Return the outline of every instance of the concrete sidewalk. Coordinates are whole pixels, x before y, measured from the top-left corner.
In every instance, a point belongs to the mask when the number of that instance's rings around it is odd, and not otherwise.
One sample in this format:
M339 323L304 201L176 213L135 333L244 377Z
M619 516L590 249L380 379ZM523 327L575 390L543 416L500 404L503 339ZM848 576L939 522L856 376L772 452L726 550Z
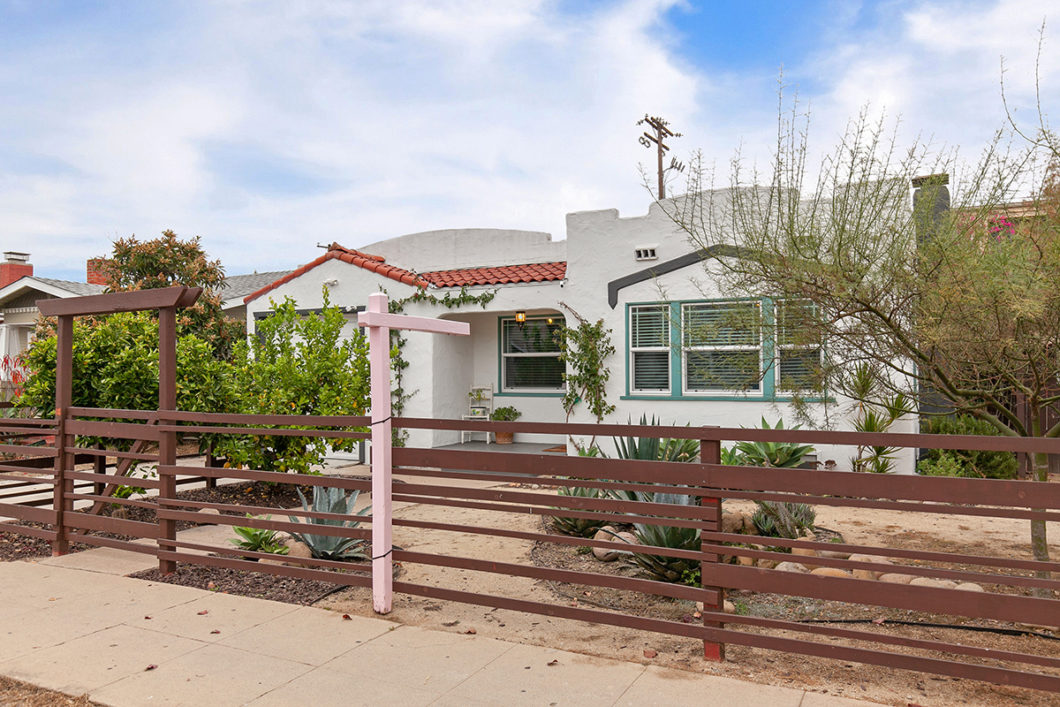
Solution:
M837 707L864 703L789 688L773 687L459 634L427 630L378 619L342 616L334 612L133 579L108 572L63 566L63 557L45 562L0 562L0 674L109 705L408 705L697 705L768 704L772 707Z

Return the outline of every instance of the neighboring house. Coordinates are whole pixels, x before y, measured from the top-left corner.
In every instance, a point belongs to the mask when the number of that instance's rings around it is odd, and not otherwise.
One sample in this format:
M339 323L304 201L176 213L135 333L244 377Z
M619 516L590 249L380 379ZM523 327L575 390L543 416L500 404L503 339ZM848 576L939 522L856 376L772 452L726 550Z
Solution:
M0 324L0 358L5 365L0 366L0 388L7 389L15 372L12 362L28 348L39 313L36 303L41 300L97 294L103 292L104 286L94 266L94 261L88 261L86 268L86 283L33 276L33 265L29 263L29 253L10 251L3 253L3 260L0 264L0 314L3 318Z
M287 275L290 271L274 271L272 272L254 273L243 275L236 275L226 277L220 293L222 298L222 310L226 317L243 322L246 318L245 297L282 277Z
M726 324L731 315L767 321L788 316L784 305L765 298L735 300L723 297L704 265L705 253L696 252L657 202L644 217L621 218L615 209L567 215L567 239L556 242L546 233L483 229L449 230L406 235L355 249L333 244L323 255L246 297L248 331L272 309L269 301L292 297L302 310L320 308L325 286L332 303L346 308L352 332L357 310L365 306L370 293L385 290L392 300L403 300L419 290L440 299L465 287L468 294L497 293L488 304L471 303L451 308L425 301L407 302L404 313L469 322L470 338L406 332L404 389L413 393L402 414L412 417L458 418L467 413L471 386L494 385L496 406L512 405L524 413L521 421L564 421L562 367L552 333L567 322L576 323L572 311L590 322L603 318L617 352L609 361L608 399L617 409L606 421L620 423L653 415L665 424L758 427L762 419L792 421L790 389L797 388L821 353L820 348L795 345L788 337L775 342L767 328ZM411 431L409 445L440 446L460 442L458 431ZM841 469L849 467L850 450L818 449L820 460L835 459ZM584 405L578 405L570 421L593 422ZM561 437L519 435L525 441L563 442ZM850 401L829 400L833 410L850 410ZM894 431L915 431L916 422L902 420ZM912 454L901 462L902 471L912 472ZM611 441L600 443L611 454ZM838 428L852 429L847 419Z

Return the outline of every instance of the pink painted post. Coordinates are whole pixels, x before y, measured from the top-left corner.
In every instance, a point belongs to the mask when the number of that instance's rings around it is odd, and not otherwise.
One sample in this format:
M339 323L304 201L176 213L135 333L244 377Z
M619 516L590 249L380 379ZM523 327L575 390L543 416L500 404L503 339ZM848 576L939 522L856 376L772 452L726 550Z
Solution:
M372 556L373 608L378 613L385 614L391 611L393 588L392 557L391 553L392 543L392 441L389 328L385 326L369 326L371 395L372 491ZM386 313L388 309L388 296L382 293L374 293L369 296L368 313Z
M470 335L468 323L392 314L388 313L388 297L382 293L370 294L367 310L358 315L358 325L368 329L371 379L372 507L372 556L373 606L376 613L385 614L391 612L393 589L392 553L392 437L389 333L391 329L400 329L459 335Z

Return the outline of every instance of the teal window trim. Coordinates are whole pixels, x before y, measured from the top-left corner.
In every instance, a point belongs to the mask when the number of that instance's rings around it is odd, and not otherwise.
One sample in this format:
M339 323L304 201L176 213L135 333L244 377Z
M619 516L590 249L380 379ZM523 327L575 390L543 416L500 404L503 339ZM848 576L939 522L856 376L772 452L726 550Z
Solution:
M681 329L683 306L690 304L748 301L758 301L761 305L763 332L773 332L776 322L776 304L772 297L750 298L731 297L727 298L625 303L625 388L620 400L667 401L705 401L791 403L797 400L809 403L834 403L836 399L827 392L810 397L797 396L789 394L779 395L776 380L778 374L777 347L774 333L764 333L762 337L761 352L763 363L762 379L758 390L743 393L736 391L729 393L684 393L683 369L684 349ZM631 312L635 306L669 305L671 333L670 380L670 392L658 394L634 392L632 386Z
M494 397L522 397L531 398L535 397L550 398L562 398L565 394L565 389L548 389L537 391L504 390L504 321L515 321L515 316L503 316L498 318L497 329L497 392L494 393ZM562 315L546 315L527 316L527 321L534 320L554 319L565 320Z

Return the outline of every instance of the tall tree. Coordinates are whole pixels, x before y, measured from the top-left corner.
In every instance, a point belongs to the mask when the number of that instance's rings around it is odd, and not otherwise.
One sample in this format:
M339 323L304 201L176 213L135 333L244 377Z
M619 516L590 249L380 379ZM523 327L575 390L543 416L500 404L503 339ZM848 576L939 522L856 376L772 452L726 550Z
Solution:
M953 410L988 421L1001 435L1060 437L1060 226L1048 196L1037 195L1027 207L1028 218L1008 219L1004 214L1017 193L1032 188L1051 153L1040 145L1014 142L1001 132L973 166L963 167L953 153L933 154L921 144L899 149L895 131L863 114L850 125L840 144L810 171L806 120L794 111L781 119L771 174L749 172L739 155L732 163L728 190L702 191L713 176L699 162L690 173L689 195L666 206L697 246L728 254L708 261L708 267L730 291L813 303L813 316L800 320L801 337L828 344L820 369L820 385L859 399L849 373L868 363L876 379L875 389L912 397L929 387ZM1036 559L1049 559L1045 521L1031 521L1031 546ZM1046 455L1037 455L1028 473L1036 479L1047 481ZM944 174L954 177L952 205L943 209L948 193ZM917 180L918 195L910 206L910 185L918 175L935 175Z
M181 312L177 321L182 333L193 333L211 345L219 356L227 358L234 343L245 336L245 323L225 318L221 307L223 299L221 292L224 285L224 270L219 260L210 260L202 248L199 236L183 241L171 230L165 230L159 238L141 242L134 236L114 240L112 254L106 258L100 258L99 270L106 279L109 291L124 291L163 288L179 285L204 288L197 303Z

